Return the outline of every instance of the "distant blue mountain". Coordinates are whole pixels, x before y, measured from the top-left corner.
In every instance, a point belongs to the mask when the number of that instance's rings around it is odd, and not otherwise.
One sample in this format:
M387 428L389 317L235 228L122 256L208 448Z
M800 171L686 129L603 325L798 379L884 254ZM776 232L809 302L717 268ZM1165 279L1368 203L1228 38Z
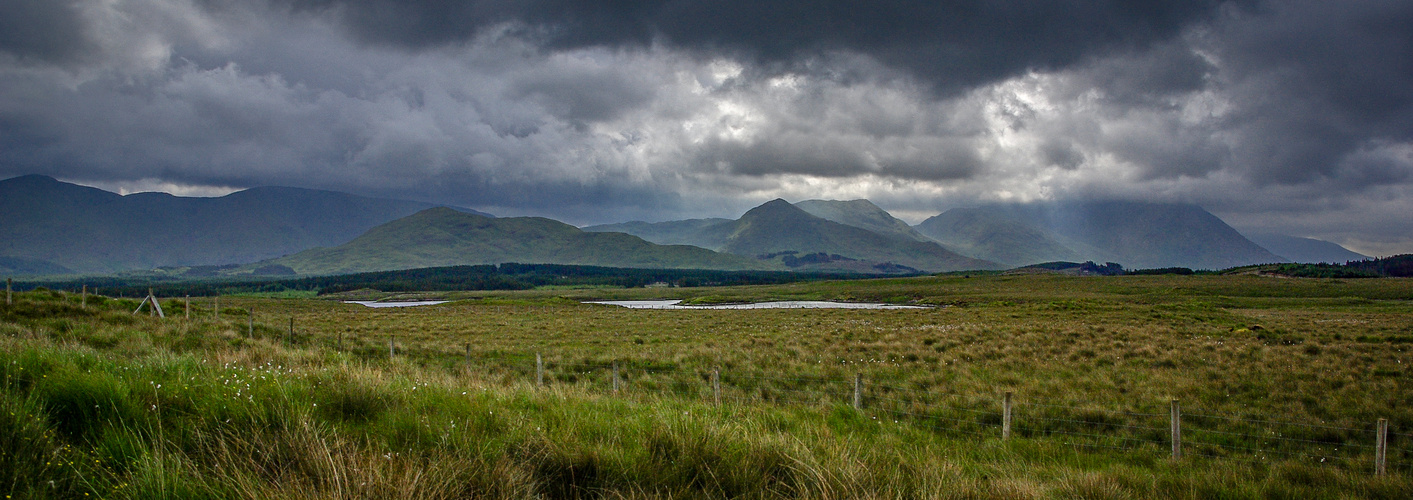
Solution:
M916 234L905 226L897 228L891 217L866 200L843 202L813 200L804 204L812 209L849 223L840 222L812 214L803 208L778 199L754 208L738 219L699 219L653 223L634 222L586 227L585 232L625 232L659 244L689 244L729 253L777 262L792 269L806 271L846 271L876 273L999 269L996 263L962 256Z
M375 226L436 206L430 203L365 197L336 192L284 187L257 187L214 198L178 197L163 193L138 193L125 196L37 175L0 180L0 257L10 257L31 271L102 273L167 266L209 265L252 262L287 255L313 247L341 245Z
M1341 263L1369 259L1370 257L1347 249L1335 243L1311 238L1297 237L1281 234L1257 232L1246 233L1247 238L1273 252L1293 262L1302 263Z
M1018 204L997 204L978 207L953 209L926 220L915 227L919 232L964 255L1017 266L1053 261L1074 261L1115 262L1129 269L1184 267L1196 269L1221 269L1244 265L1282 262L1286 260L1244 237L1219 218L1196 205L1123 201L1091 201Z

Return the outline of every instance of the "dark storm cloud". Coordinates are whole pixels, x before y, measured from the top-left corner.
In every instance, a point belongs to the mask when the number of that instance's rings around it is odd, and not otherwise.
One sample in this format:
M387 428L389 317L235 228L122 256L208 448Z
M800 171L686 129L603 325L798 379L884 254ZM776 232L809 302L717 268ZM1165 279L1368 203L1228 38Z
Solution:
M735 175L762 176L793 174L830 178L847 178L870 174L903 179L938 181L970 177L983 166L975 154L974 146L963 140L903 140L897 141L911 147L912 151L897 151L904 148L890 147L890 142L842 134L789 133L785 134L767 134L768 139L750 142L713 141L702 146L697 161L704 169Z
M819 2L300 0L0 0L0 177L37 173L101 184L224 190L261 185L294 185L468 205L500 213L532 213L581 222L739 215L740 211L769 198L871 198L920 218L966 202L1079 198L1131 198L1197 202L1251 226L1265 220L1294 227L1304 220L1328 233L1395 248L1409 237L1377 237L1380 225L1408 235L1413 225L1382 219L1360 226L1340 219L1413 210L1413 23L1413 4L1406 1L1136 2Z
M5 53L24 61L59 63L70 63L82 57L91 46L86 35L85 26L78 13L75 0L7 0L0 3L0 53Z
M470 40L492 26L510 22L520 23L544 36L552 49L592 46L646 46L662 40L676 47L710 52L727 51L768 64L781 64L798 70L797 61L824 52L843 50L867 54L887 64L907 69L944 90L957 90L1028 70L1061 68L1105 51L1141 47L1172 37L1188 25L1211 16L1218 1L1084 1L1013 2L980 0L855 2L739 1L734 2L529 0L509 1L412 0L284 0L299 9L334 12L361 40L419 48Z
M1252 177L1275 183L1297 183L1338 174L1348 156L1377 141L1413 141L1413 29L1413 3L1396 1L1342 3L1296 2L1254 15L1235 15L1217 26L1215 53L1224 61L1233 98L1239 107L1228 125L1236 134L1237 168L1248 171Z
M614 69L596 65L578 65L568 68L560 67L532 72L520 76L512 83L507 97L518 100L523 99L537 103L556 116L578 123L607 121L649 102L654 96L656 87L661 83L654 78L646 78L642 75L630 75Z

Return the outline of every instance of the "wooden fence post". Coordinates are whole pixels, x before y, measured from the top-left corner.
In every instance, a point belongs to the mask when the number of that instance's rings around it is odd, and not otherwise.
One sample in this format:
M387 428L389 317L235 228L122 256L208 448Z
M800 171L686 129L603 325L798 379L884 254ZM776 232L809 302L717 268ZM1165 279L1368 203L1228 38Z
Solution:
M1376 475L1382 476L1386 474L1387 433L1388 429L1388 421L1385 417L1377 419L1376 434L1375 469Z
M213 312L215 321L219 321L219 314L220 310L219 301L219 295L214 296Z
M153 303L153 307L149 307L149 316L151 317L156 316L155 300L155 296L152 288L149 288L148 297Z
M862 377L860 373L856 373L854 380L853 391L853 407L857 410L862 409Z
M715 404L719 406L721 402L720 367L718 366L712 371L712 385Z
M536 353L536 383L538 387L544 387L544 368L542 356L540 353ZM469 346L468 348L468 354L469 352Z
M338 334L337 343L337 350L342 352L344 347L343 344L344 332L340 331Z
M1179 399L1172 399L1170 409L1171 440L1172 458L1176 460L1180 459L1182 455L1181 446L1181 419Z
M1002 433L1003 440L1009 440L1012 429L1012 403L1013 391L1008 391L1004 393L1003 404L1003 426Z
M184 305L185 319L188 320L190 319L190 296L186 294L184 301Z
M390 336L388 340L389 358L391 362L394 358L395 354L395 350L394 337Z
M289 320L289 331L287 341L291 346L294 342L295 335L294 322L294 318L291 316Z
M248 337L254 339L253 332L253 323L254 317L253 308L248 308Z
M620 390L619 366L617 361L614 361L612 365L612 390L616 395Z
M6 305L12 305L12 278L6 278Z
M81 303L81 307L86 308L86 298L88 293L86 284L82 285Z

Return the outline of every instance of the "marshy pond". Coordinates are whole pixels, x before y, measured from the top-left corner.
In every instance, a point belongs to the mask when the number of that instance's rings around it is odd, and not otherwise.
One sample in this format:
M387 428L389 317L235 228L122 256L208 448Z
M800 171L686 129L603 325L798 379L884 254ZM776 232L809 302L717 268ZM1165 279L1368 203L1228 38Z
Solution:
M428 301L391 301L387 302L369 301L344 301L344 303L359 304L367 307L376 308L409 307L427 305L435 305L450 302L446 301L426 300Z
M893 304L871 303L834 302L826 301L776 301L753 303L697 305L683 305L681 300L625 300L621 301L590 301L585 303L611 305L635 309L711 310L726 309L927 309L923 306L897 305Z

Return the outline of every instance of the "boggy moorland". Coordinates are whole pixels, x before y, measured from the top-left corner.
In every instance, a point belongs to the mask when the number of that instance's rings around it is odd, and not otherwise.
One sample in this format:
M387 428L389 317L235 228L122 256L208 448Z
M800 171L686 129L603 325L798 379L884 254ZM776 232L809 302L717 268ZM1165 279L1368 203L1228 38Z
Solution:
M180 498L486 498L691 497L816 498L1403 498L1413 489L1413 356L1413 279L1316 280L1242 276L950 276L725 288L605 289L435 293L446 305L380 309L313 298L220 297L219 320L211 297L182 300L163 299L166 319L132 313L138 301L46 290L18 293L0 312L0 488L12 497ZM636 310L580 303L583 299L677 298L706 303L759 300L860 300L933 305L923 310ZM1378 419L1387 420L1385 474L1376 473ZM1170 418L1174 399L1180 408L1181 449L1174 459ZM1008 437L1004 407L1007 392L1012 400Z

